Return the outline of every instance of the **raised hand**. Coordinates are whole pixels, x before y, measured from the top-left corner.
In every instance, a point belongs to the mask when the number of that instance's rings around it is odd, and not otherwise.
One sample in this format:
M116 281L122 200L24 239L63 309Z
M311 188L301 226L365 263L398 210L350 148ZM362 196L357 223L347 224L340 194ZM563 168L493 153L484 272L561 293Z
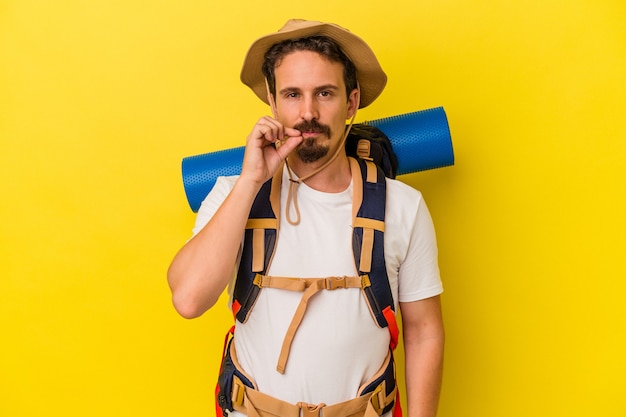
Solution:
M302 135L300 131L285 126L275 119L269 116L265 116L258 120L248 137L242 166L241 179L247 179L259 185L271 178L284 160L289 154L302 140Z

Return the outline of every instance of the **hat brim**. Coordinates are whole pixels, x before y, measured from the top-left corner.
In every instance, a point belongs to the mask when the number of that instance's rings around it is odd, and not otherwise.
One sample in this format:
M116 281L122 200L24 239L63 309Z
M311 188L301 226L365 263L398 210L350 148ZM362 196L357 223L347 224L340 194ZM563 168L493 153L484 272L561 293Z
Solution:
M360 89L360 99L359 108L363 108L369 105L382 93L387 81L387 77L370 47L360 38L347 30L333 24L310 21L292 20L281 31L262 37L255 41L250 48L245 58L241 73L241 81L252 89L255 94L263 101L268 104L266 85L262 70L265 54L270 47L279 42L290 39L296 39L316 35L327 36L335 41L356 67L358 81Z

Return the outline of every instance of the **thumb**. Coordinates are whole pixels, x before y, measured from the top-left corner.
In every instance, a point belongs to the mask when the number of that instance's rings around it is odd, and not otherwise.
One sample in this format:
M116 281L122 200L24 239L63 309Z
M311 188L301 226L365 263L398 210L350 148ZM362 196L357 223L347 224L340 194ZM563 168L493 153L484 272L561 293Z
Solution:
M277 152L283 161L303 140L302 136L290 136L283 142L282 142L281 146L277 148Z

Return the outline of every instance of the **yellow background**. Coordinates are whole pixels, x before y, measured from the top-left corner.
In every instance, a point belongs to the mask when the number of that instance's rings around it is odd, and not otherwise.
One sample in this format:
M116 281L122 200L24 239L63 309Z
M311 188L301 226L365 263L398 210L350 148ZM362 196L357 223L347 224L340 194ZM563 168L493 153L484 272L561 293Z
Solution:
M1 0L0 5L0 240L0 416L199 416L213 413L212 396L224 333L232 321L224 303L193 322L178 317L171 306L164 274L173 255L189 236L194 219L183 191L179 165L183 157L241 145L254 122L268 111L238 80L240 65L251 40L281 26L289 16L336 21L367 39L390 77L388 88L374 105L359 113L359 120L369 120L443 105L447 112L455 146L456 166L401 177L424 192L438 231L441 268L446 290L443 298L447 335L446 365L440 412L441 417L626 416L626 301L626 125L626 3L622 0L448 0L268 2L93 0Z

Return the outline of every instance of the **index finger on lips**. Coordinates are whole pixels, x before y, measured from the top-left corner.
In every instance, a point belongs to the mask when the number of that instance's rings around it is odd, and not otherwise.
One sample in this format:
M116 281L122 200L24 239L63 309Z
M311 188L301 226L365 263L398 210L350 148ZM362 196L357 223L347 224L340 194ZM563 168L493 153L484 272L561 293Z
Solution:
M300 136L302 135L301 131L298 130L293 128L286 127L284 128L285 134L285 136L294 137Z

